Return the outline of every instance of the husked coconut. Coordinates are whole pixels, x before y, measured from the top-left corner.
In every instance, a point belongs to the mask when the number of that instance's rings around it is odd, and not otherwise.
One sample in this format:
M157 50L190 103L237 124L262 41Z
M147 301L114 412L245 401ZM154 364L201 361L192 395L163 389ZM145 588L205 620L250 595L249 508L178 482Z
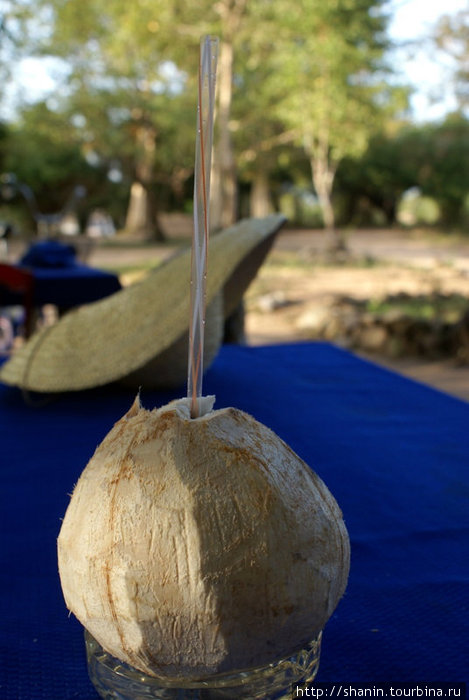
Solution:
M345 590L349 566L349 540L338 505L320 478L272 431L242 411L232 408L213 410L213 397L208 397L208 412L192 420L188 399L180 399L152 412L142 408L138 399L126 415L109 432L86 467L75 488L57 541L60 577L67 606L108 653L151 675L176 678L195 677L265 664L297 651L321 631Z

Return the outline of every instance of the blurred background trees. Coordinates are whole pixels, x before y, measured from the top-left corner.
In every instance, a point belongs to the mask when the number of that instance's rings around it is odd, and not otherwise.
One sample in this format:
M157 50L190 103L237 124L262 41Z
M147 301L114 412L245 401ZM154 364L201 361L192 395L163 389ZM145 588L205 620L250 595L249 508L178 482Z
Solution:
M438 23L435 29L432 39L437 48L441 49L453 59L453 65L452 78L455 83L456 88L455 92L459 102L460 107L464 108L469 106L469 7L452 15L444 15Z
M84 218L95 208L107 210L119 228L143 238L165 238L160 212L191 210L192 198L199 37L208 32L220 36L220 48L213 181L213 227L219 228L244 215L260 216L281 207L294 223L324 225L330 232L331 247L342 247L341 232L345 226L426 223L465 228L469 219L469 122L466 111L468 106L469 12L443 18L428 39L453 60L451 74L459 101L457 111L439 123L413 124L408 109L409 88L397 84L390 71L387 4L382 0L221 0L194 4L176 0L113 0L4 0L0 10L0 72L5 86L14 63L24 56L57 61L53 90L36 98L24 93L12 108L6 89L1 90L0 172L11 172L35 191L42 211L58 211L76 184L85 185L88 194L79 214Z

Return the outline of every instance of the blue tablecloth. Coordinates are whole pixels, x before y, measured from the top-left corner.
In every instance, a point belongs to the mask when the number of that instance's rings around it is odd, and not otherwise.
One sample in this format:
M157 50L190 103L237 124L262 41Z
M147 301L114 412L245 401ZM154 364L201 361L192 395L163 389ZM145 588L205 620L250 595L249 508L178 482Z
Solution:
M97 300L118 291L121 287L118 277L112 273L77 263L73 266L63 267L25 267L34 277L33 304L38 307L47 304L53 304L63 309L70 308ZM2 288L0 296L0 302L1 306L21 305L24 301L23 296Z
M217 394L217 407L232 405L247 411L274 430L320 474L340 503L352 540L352 562L348 590L325 630L318 681L421 682L469 680L469 405L373 365L330 345L308 343L260 348L224 346L206 377L204 391ZM111 388L63 396L46 405L26 405L20 391L0 386L1 489L0 696L3 700L91 700L96 697L87 677L82 630L74 618L69 616L62 599L56 564L56 538L73 486L93 451L116 420L126 411L133 397L123 389ZM182 393L155 394L142 390L142 403L150 409Z

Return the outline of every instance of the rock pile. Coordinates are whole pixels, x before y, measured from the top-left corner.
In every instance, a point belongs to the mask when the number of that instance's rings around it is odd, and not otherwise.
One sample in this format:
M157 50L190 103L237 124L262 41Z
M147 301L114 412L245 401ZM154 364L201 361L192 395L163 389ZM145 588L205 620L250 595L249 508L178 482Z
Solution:
M433 359L453 357L462 363L469 363L469 310L459 315L456 320L448 320L444 315L427 318L411 314L398 306L413 297L409 295L401 294L386 298L386 306L390 307L385 312L369 311L369 301L348 297L335 297L327 304L311 306L297 318L297 327L306 337L329 340L348 348L376 353L395 358L409 356L417 356ZM440 308L449 299L441 294L434 294L429 302Z

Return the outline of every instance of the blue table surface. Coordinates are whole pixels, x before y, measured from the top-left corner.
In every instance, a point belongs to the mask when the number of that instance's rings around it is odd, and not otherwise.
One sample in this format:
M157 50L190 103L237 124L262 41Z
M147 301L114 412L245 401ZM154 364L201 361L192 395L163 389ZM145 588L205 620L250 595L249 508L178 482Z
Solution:
M73 265L62 267L25 267L34 275L34 297L33 301L36 306L41 306L47 304L54 304L63 308L68 308L91 302L114 293L121 288L118 276L111 272L77 263ZM23 300L22 296L10 291L2 290L1 299L1 304L5 306L21 304Z
M456 682L469 680L469 404L375 366L327 343L307 343L265 347L224 346L205 378L204 392L217 394L216 408L232 405L245 410L277 432L322 477L341 505L351 539L352 557L348 590L325 629L318 681L349 682ZM91 700L97 697L87 677L82 628L65 609L56 568L56 540L73 485L99 442L134 399L129 391L115 387L60 396L42 406L36 396L27 403L19 390L0 385L1 493L0 604L0 697L4 700ZM142 390L142 402L148 408L159 406L184 392L154 393Z

